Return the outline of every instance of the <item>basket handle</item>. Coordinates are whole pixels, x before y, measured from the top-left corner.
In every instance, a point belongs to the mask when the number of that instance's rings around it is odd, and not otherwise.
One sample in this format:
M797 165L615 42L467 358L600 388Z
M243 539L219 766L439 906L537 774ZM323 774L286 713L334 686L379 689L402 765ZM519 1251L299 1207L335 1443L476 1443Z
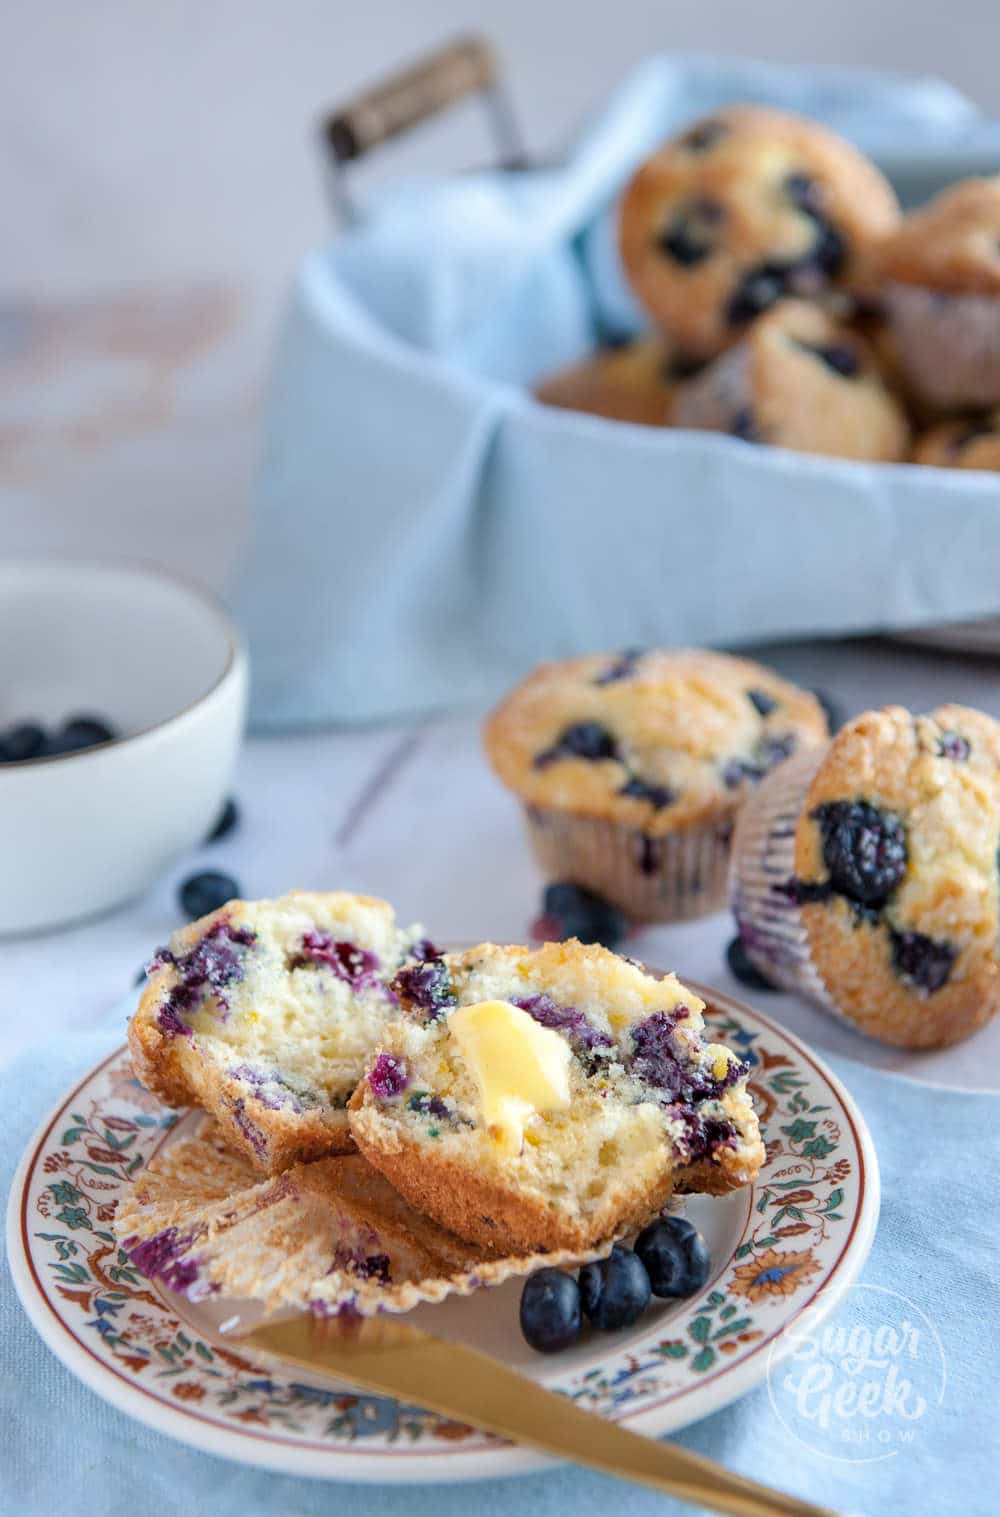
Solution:
M367 153L475 93L483 97L497 149L499 167L507 168L523 167L526 161L516 120L503 82L495 48L485 38L475 35L456 39L431 54L406 67L334 110L321 124L331 191L336 209L348 220L357 220L357 211L348 189L346 168Z

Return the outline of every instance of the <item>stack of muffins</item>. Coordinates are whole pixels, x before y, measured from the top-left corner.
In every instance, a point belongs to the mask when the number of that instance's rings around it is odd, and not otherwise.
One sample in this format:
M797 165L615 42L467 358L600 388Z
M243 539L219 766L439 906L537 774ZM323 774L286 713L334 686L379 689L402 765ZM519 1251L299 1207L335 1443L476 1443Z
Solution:
M987 1022L1000 1008L1000 724L982 713L954 705L917 718L897 706L861 714L830 739L818 699L751 661L703 651L676 650L581 657L537 668L506 698L488 720L484 742L493 768L523 805L529 837L546 878L610 900L634 922L673 922L721 909L729 894L745 958L767 981L805 995L873 1037L898 1046L929 1048L959 1040Z
M655 332L604 351L541 381L535 392L541 401L625 421L718 431L749 441L842 458L985 469L1000 467L1000 177L958 183L916 213L903 218L889 182L856 148L814 122L761 106L735 105L694 124L643 163L624 190L619 213L619 246L625 273Z

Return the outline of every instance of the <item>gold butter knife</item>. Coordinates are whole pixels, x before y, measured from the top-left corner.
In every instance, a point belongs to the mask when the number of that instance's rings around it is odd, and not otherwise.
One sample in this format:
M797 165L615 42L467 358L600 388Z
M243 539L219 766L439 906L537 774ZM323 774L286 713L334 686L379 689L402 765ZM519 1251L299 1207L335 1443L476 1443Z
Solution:
M678 1499L735 1517L837 1517L831 1511L729 1472L706 1458L634 1433L581 1407L485 1354L458 1343L442 1340L386 1316L368 1320L321 1319L304 1316L264 1324L228 1340L313 1371L320 1371L354 1387L399 1399L500 1437L653 1488Z

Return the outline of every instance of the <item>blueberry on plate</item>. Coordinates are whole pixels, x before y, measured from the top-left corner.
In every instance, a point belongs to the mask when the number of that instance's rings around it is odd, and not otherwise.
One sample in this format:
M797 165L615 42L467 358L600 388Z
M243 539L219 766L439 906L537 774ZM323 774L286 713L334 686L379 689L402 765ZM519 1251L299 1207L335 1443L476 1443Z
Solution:
M238 824L240 817L238 805L234 797L230 796L226 800L217 820L205 839L205 843L212 843L220 840L229 834Z
M45 756L55 756L82 751L113 740L118 736L116 730L102 718L89 714L81 714L68 719L60 730L46 740L44 751Z
M638 1320L649 1304L651 1293L651 1281L642 1260L630 1249L616 1243L608 1258L586 1264L580 1271L580 1294L583 1311L594 1326L600 1330L613 1331L628 1327Z
M581 1307L580 1288L573 1276L563 1271L551 1267L541 1269L528 1278L523 1288L520 1306L520 1323L522 1334L530 1346L540 1352L555 1353L569 1346L577 1339L581 1326Z
M737 936L732 939L726 948L726 960L731 973L742 984L751 989L768 992L774 991L780 988L768 979L751 961L741 938Z
M542 932L537 935L559 941L574 937L585 943L598 943L613 950L626 936L627 924L625 916L618 908L595 893L571 882L553 882L546 887L543 898Z
M179 901L182 910L189 920L193 921L218 909L229 901L240 896L240 887L232 876L216 871L204 871L191 876L182 883L179 892Z
M663 1298L679 1298L689 1296L705 1285L711 1269L711 1255L702 1237L686 1218L670 1216L658 1219L648 1225L636 1238L635 1251L645 1267L653 1294Z
M0 763L9 762L21 762L41 756L45 743L45 732L41 726L33 722L21 722L0 735Z

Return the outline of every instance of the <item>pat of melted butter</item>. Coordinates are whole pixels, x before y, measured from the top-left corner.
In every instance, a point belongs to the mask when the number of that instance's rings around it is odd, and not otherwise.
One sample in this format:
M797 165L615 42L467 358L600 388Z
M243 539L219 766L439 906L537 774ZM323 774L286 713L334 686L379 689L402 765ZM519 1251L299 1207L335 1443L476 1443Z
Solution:
M567 1109L570 1102L569 1071L571 1052L561 1035L536 1023L526 1011L506 1001L489 1001L457 1008L448 1015L448 1027L478 1087L481 1113L493 1139L504 1153L519 1154L523 1145L525 1123L535 1114Z

